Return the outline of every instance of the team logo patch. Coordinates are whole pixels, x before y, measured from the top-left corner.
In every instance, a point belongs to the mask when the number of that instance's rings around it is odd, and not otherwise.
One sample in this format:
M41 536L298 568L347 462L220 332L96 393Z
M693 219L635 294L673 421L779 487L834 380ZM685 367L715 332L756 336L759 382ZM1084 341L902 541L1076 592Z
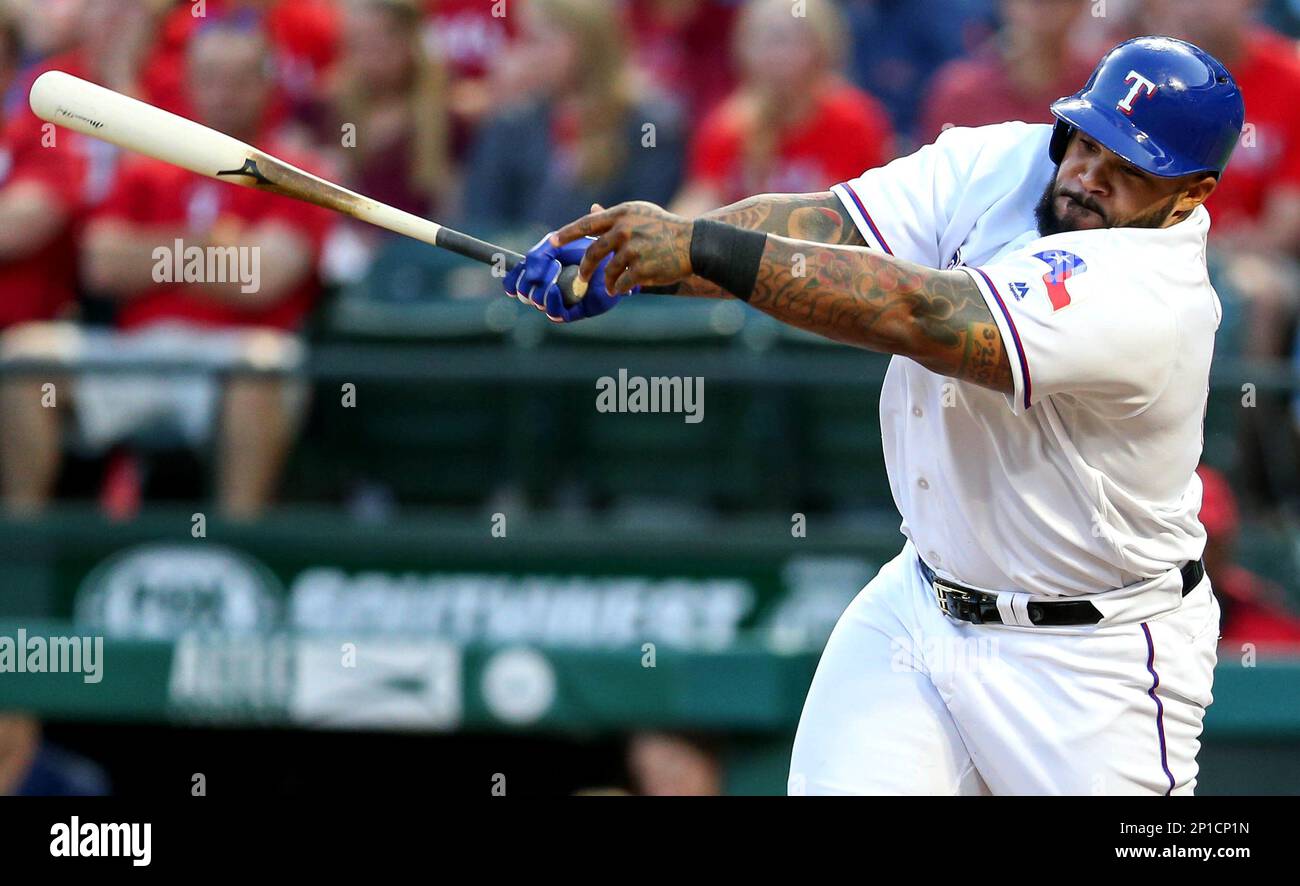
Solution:
M1071 297L1066 287L1066 281L1087 271L1087 266L1083 259L1072 253L1061 250L1052 250L1036 254L1035 258L1049 265L1051 270L1042 278L1047 288L1048 295L1054 310L1058 310L1070 304Z
M1132 115L1134 109L1133 104L1140 94L1147 98L1154 96L1159 88L1157 84L1135 71L1130 71L1125 79L1125 83L1132 84L1126 97L1117 103L1117 108L1127 115Z

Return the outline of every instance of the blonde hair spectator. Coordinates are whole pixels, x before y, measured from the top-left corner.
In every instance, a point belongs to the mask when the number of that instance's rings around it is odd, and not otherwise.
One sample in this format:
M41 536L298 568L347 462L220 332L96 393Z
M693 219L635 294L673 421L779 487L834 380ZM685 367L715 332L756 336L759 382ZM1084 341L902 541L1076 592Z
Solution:
M573 68L582 74L572 86L582 123L577 150L577 179L587 183L601 182L613 176L628 159L628 147L624 138L626 118L634 103L631 73L627 63L626 37L615 4L602 0L530 0L528 10L533 20L564 31L573 48Z
M425 214L448 200L453 176L447 104L447 76L444 66L425 50L420 32L421 10L415 0L360 0L349 5L345 41L332 91L337 119L356 126L355 149L344 153L345 166L354 177L363 176L370 170L383 169L389 156L405 142L409 159L407 187L422 198Z

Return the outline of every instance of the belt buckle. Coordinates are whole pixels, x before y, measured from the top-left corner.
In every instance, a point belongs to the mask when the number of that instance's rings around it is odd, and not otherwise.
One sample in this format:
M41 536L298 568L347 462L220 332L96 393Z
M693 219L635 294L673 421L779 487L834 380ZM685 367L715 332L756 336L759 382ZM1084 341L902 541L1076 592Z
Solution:
M959 604L971 604L975 602L975 598L963 589L954 586L937 577L931 583L937 597L941 611L946 615L955 619L964 620L950 609L949 602L950 596Z

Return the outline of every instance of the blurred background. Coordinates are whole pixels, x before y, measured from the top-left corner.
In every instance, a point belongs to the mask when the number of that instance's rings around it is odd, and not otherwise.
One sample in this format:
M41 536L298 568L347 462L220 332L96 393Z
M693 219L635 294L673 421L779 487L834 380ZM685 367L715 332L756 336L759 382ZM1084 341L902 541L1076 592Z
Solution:
M1079 88L1106 48L1137 33L1167 33L1197 42L1227 63L1245 92L1248 128L1211 208L1211 269L1224 308L1204 430L1206 561L1225 614L1219 668L1201 756L1201 793L1300 793L1300 343L1295 332L1300 293L1300 3L1295 0L49 0L0 0L0 635L103 637L100 674L0 673L0 794L330 794L782 793L794 727L821 647L840 610L902 543L881 456L876 402L886 359L805 337L739 305L642 297L593 322L560 328L503 294L489 269L303 205L199 178L41 123L26 106L27 87L42 70L62 69L202 121L378 199L519 249L599 203L645 198L694 214L758 192L816 192L930 142L945 126L1049 120L1048 103ZM259 247L261 287L155 282L153 249L175 243ZM618 374L704 378L704 417L597 412L596 384Z

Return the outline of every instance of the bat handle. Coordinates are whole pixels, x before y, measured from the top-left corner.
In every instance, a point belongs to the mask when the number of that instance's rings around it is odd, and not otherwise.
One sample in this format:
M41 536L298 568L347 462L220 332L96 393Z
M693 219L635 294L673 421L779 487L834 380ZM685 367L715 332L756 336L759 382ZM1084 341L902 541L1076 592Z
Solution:
M558 283L564 299L565 305L571 307L580 302L586 293L586 286L579 284L578 280L579 270L578 266L570 266L564 268L559 278Z
M437 232L436 239L437 246L486 264L496 265L500 262L504 262L508 270L524 260L524 255L518 253L448 228L444 227ZM558 281L566 306L572 306L578 303L585 294L585 287L578 285L575 290L578 273L577 265L564 268Z

